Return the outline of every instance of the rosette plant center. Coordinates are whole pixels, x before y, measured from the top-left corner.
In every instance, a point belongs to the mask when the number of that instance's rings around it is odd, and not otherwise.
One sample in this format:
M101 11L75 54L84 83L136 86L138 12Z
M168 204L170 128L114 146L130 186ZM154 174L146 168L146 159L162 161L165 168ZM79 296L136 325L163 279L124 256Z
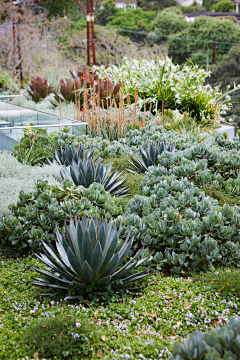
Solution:
M138 267L145 262L147 258L134 261L140 254L142 250L138 251L129 261L125 261L124 265L120 266L124 261L131 249L134 239L128 236L120 249L116 252L121 231L121 225L118 229L113 219L102 221L98 216L91 220L84 216L82 221L76 219L75 222L71 219L69 228L65 225L65 233L60 234L57 228L56 235L57 239L56 244L57 251L56 252L49 242L43 242L45 253L35 254L47 267L43 270L34 267L33 270L50 278L53 282L49 281L44 278L36 278L33 284L47 287L51 287L66 290L72 285L80 289L85 289L92 285L99 287L112 282L115 288L128 288L136 281L147 276L146 269L131 275L128 273ZM59 285L54 284L56 280Z
M27 90L28 96L29 97L36 103L47 97L49 94L53 92L53 89L51 85L49 85L47 79L44 81L42 76L41 76L31 80L31 84L29 84L29 89Z

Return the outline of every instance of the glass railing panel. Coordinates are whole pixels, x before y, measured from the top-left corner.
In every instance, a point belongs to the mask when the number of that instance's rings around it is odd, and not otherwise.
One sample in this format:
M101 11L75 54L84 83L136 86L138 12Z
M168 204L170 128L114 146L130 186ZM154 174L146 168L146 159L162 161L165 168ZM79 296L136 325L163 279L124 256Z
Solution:
M74 135L79 135L86 134L87 130L87 124L82 122L72 120L67 118L54 115L26 108L16 105L14 105L6 101L1 101L1 95L0 98L0 150L11 150L13 146L17 144L24 135L24 129L29 123L33 124L32 128L46 128L49 134L55 131L58 131L67 125L70 129L70 132Z

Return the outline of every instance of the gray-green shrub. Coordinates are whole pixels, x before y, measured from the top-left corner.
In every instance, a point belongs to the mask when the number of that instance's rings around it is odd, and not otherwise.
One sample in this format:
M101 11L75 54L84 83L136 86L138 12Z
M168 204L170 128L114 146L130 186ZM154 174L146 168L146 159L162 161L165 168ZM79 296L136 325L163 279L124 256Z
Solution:
M46 240L46 236L50 242L55 240L56 225L63 232L64 221L76 217L80 218L84 215L91 217L99 214L103 218L115 217L121 214L122 210L117 199L113 198L106 192L101 184L95 183L91 184L87 189L81 186L73 186L71 181L65 180L63 184L52 186L46 181L39 180L34 191L30 192L21 191L18 200L16 204L11 204L10 207L13 215L6 215L0 223L0 235L1 241L0 246L2 250L8 253L19 254L30 249L37 250L42 248L41 240Z
M20 191L25 191L30 192L35 190L35 184L38 179L47 180L50 185L55 185L61 181L60 171L60 167L54 162L51 166L47 165L40 167L42 166L36 166L24 165L17 161L17 159L8 152L4 151L0 153L0 220L1 220L4 215L11 213L8 207L11 203L15 202L16 204Z
M164 168L151 168L147 173L143 182L142 195L138 195L128 203L125 216L121 217L126 234L130 228L131 235L135 235L135 249L145 245L144 257L147 253L152 255L152 261L159 271L167 266L174 274L186 274L190 270L194 270L210 265L220 265L228 266L240 261L240 245L239 241L240 223L240 208L227 205L220 207L214 199L206 196L186 178L177 180L175 175L168 176L164 175Z
M240 357L240 318L231 317L228 325L215 329L214 329L209 332L202 332L198 330L194 331L193 333L188 335L187 339L183 340L181 344L176 344L174 348L173 355L169 360L216 360L220 359L227 360L238 360Z

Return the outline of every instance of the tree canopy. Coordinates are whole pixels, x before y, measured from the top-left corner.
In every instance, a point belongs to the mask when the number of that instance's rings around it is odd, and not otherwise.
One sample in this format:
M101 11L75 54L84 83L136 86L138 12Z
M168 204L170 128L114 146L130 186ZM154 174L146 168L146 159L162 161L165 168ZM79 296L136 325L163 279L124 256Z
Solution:
M109 17L109 21L106 25L110 27L122 29L143 32L149 32L152 26L151 23L154 18L155 18L156 12L152 11L143 11L139 6L136 10L130 9L125 10L127 11L119 11L116 15ZM141 42L147 35L143 35L134 33L130 33L129 36L132 41ZM123 35L126 35L126 32L122 32Z
M235 12L236 7L234 3L232 1L228 1L224 0L225 1L220 1L217 3L211 6L210 10L212 11L214 10L216 12Z

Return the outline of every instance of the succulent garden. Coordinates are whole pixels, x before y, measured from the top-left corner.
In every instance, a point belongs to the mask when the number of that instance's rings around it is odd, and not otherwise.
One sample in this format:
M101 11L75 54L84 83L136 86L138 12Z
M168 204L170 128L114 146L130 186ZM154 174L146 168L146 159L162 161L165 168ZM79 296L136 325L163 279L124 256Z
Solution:
M195 66L177 67L168 58L155 62L127 60L120 66L71 69L69 78L60 79L55 84L40 76L32 80L25 94L24 106L65 116L87 124L87 134L72 134L69 128L48 134L46 129L38 129L27 126L24 135L12 151L0 151L0 270L0 312L1 358L21 359L107 359L236 360L240 358L240 140L238 132L231 142L227 135L217 132L230 106L230 94L205 84L208 72ZM15 99L11 102L18 105L21 100ZM234 93L240 87L234 85Z

